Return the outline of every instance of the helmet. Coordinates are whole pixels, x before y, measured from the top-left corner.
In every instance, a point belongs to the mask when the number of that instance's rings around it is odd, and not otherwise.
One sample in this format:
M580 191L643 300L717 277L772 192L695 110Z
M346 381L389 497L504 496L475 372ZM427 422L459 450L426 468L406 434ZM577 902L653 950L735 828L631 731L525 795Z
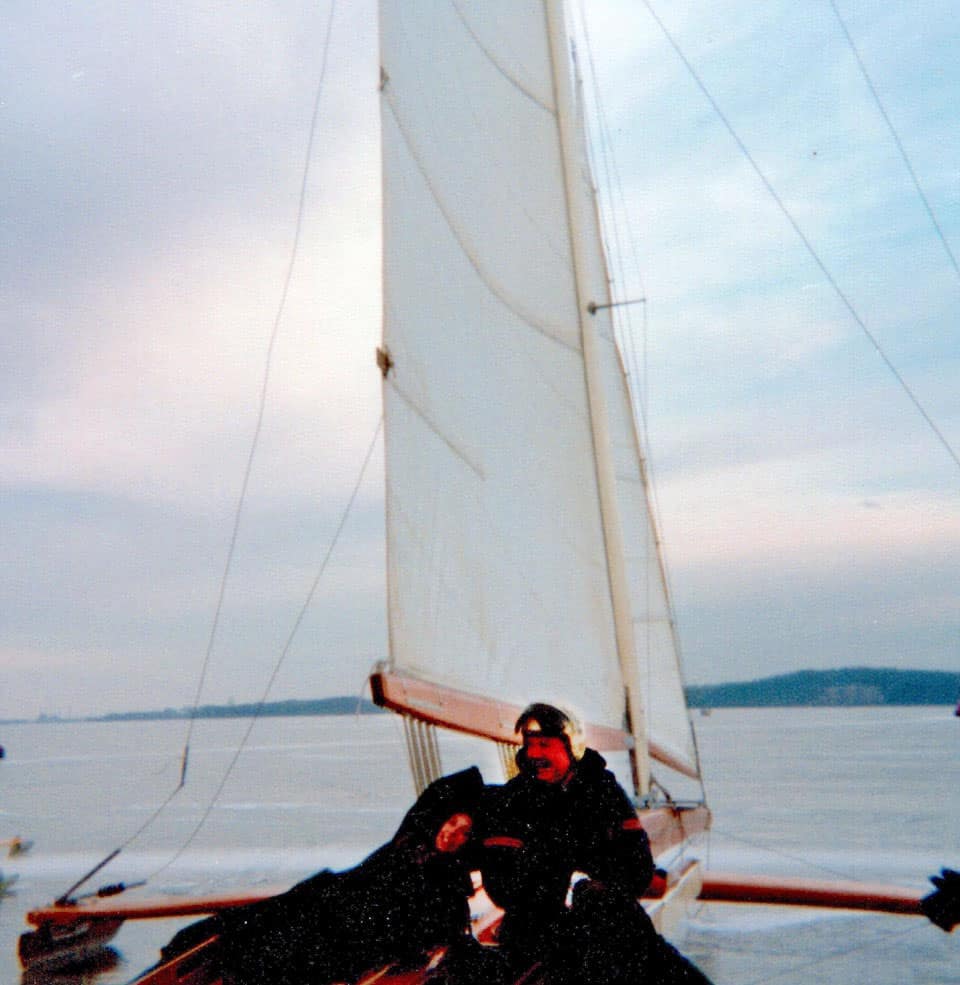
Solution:
M547 737L555 737L563 739L573 759L578 760L584 755L585 744L581 726L573 714L550 704L536 702L529 705L521 714L517 720L514 730L525 738L529 735L538 734Z

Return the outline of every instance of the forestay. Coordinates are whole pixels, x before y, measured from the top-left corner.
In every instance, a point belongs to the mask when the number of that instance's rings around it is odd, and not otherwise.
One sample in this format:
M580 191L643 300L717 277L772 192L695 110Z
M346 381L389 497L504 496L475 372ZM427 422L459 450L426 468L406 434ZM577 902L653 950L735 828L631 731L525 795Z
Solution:
M537 0L381 2L384 205L384 334L389 615L392 667L439 684L521 705L535 697L571 706L590 723L621 728L628 712L643 746L692 773L696 767L668 606L628 393L607 309L591 314L587 306L609 302L608 281L559 6Z

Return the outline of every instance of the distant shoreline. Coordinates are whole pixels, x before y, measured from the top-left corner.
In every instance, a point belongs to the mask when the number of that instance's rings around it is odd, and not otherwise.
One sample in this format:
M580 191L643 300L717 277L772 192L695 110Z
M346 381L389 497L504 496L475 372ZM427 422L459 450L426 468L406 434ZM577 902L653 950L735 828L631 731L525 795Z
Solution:
M943 671L902 670L871 668L846 668L821 671L808 670L750 681L686 687L687 704L691 709L737 707L807 707L955 705L960 694L960 674ZM133 721L232 718L378 714L383 711L365 698L341 697L268 702L258 706L253 703L199 706L194 713L188 708L122 712L95 716L63 716L43 713L35 719L4 719L0 724Z
M102 722L207 719L266 717L298 717L331 715L384 714L382 710L367 699L346 696L319 699L287 700L269 702L259 705L252 703L231 703L224 705L201 705L193 713L190 708L168 708L157 710L120 712L94 716L62 716L54 714L42 714L35 719L12 719L0 720L0 724Z
M688 705L692 708L809 706L813 707L951 705L955 704L960 693L960 673L872 668L846 668L835 670L817 671L809 670L744 682L710 685L690 686L686 688Z

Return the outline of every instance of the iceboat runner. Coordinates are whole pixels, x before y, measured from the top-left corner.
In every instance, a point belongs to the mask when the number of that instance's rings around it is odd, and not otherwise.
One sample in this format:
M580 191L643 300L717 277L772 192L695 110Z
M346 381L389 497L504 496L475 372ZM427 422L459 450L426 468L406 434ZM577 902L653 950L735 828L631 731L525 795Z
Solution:
M375 702L403 716L415 788L421 790L441 773L437 729L453 729L495 742L508 772L517 740L512 727L521 709L534 697L574 704L584 720L587 743L617 764L634 793L639 817L658 857L709 829L710 813L702 798L683 802L663 795L663 770L698 781L700 768L684 696L674 625L631 399L615 336L612 297L584 134L576 68L560 0L512 0L480 3L380 1L383 212L383 343L377 355L385 418L389 658L370 678ZM707 876L687 853L669 870L648 909L662 929L692 898L860 907L919 914L919 893L891 888ZM55 960L110 937L125 919L203 914L263 898L255 892L216 898L140 900L119 896L56 904L30 914L41 946L30 960ZM140 976L141 985L217 983L216 941L207 941ZM411 969L372 968L361 982L419 982L426 967ZM480 916L475 933L484 942L495 935L496 913Z

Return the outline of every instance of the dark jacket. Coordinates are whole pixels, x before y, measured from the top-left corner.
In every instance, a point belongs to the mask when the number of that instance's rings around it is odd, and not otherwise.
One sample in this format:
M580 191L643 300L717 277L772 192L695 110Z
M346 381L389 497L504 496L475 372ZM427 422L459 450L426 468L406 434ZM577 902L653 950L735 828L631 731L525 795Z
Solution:
M473 814L484 784L478 770L473 768L436 781L423 793L405 817L393 838L352 869L341 872L323 870L282 894L254 904L226 911L180 932L162 952L166 959L215 934L219 935L220 963L225 983L232 985L310 985L353 980L365 971L393 961L412 961L435 946L452 943L469 931L468 899L473 891L470 870L476 865L468 844L456 854L436 851L434 837L445 820L455 813Z
M352 981L366 971L394 961L414 961L431 948L457 940L470 927L467 899L473 890L469 872L457 857L429 851L424 845L409 843L383 846L356 867L341 873L323 872L298 885L282 896L223 916L220 940L224 978L233 985L319 985L325 982Z
M515 979L536 961L542 965L537 980L556 985L622 985L646 982L710 985L708 979L657 933L638 899L653 876L653 862L648 838L629 799L599 754L589 748L565 782L551 786L522 773L501 787L486 788L476 830L484 889L505 912L499 934L500 950ZM565 906L573 872L589 876L574 888L571 908Z
M608 887L635 898L647 888L654 869L648 839L627 796L599 754L588 748L570 776L560 784L544 784L522 772L501 787L487 787L476 832L481 852L480 864L484 887L493 901L505 910L508 918L524 914L543 923L563 911L572 873L581 872Z

